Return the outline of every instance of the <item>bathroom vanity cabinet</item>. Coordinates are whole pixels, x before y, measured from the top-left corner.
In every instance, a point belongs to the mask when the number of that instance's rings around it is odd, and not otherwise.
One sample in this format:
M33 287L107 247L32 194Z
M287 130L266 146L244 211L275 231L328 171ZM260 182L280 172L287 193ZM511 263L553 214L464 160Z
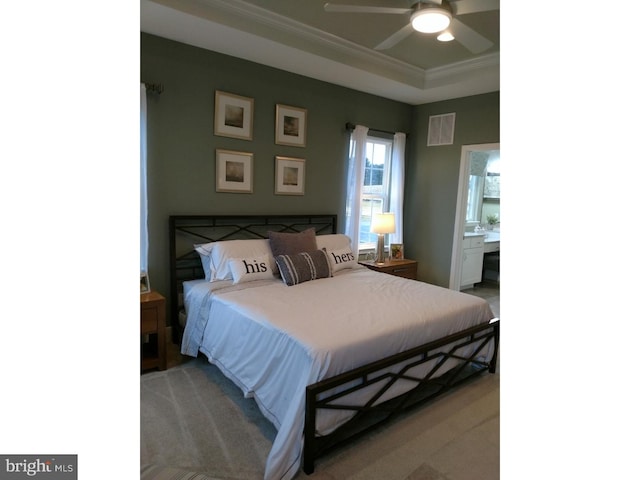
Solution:
M484 235L480 234L465 235L463 242L463 249L462 272L460 285L460 289L471 288L474 284L482 281L482 277L484 250Z

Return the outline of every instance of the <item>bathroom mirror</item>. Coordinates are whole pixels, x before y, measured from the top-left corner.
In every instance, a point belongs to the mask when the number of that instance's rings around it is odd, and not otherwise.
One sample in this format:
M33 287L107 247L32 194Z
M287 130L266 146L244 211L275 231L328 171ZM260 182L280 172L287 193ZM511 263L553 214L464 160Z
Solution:
M469 152L469 181L467 189L467 200L465 224L466 229L472 228L478 225L482 225L487 223L487 216L496 213L494 208L489 208L489 202L493 200L499 200L500 196L500 150L473 150ZM488 208L485 209L485 200Z

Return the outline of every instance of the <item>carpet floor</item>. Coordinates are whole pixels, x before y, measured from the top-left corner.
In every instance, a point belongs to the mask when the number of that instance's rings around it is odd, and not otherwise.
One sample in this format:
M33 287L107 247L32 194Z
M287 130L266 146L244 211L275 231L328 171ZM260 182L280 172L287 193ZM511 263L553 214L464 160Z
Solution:
M267 456L276 433L275 428L264 418L253 400L243 398L241 391L203 358L189 359L167 370L148 373L141 376L141 480L262 480ZM300 470L295 479L331 480L499 480L499 371L495 374L486 374L417 409L404 414L351 444L317 460L315 474L308 476Z

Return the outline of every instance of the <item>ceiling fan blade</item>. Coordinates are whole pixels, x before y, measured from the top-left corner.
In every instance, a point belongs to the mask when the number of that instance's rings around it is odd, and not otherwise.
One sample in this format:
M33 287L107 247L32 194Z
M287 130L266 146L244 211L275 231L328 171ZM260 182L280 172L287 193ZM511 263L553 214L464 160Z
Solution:
M414 32L414 30L410 22L408 24L393 34L385 40L378 45L373 48L376 50L385 50L391 48Z
M456 40L473 53L480 53L490 48L493 44L493 43L464 24L455 18L452 18L449 29L454 36Z
M326 12L355 13L370 13L393 14L403 14L411 12L413 9L386 7L352 5L343 5L339 4L325 3L324 8Z
M500 0L451 0L450 2L454 15L461 15L480 12L499 10L500 6Z

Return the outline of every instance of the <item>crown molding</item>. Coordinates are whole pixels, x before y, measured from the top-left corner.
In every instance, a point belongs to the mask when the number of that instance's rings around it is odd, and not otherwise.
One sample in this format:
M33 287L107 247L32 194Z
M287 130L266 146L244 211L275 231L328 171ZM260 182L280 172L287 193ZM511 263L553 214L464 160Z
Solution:
M266 38L289 46L388 78L420 89L424 83L424 70L386 55L265 9L242 0L150 0L152 1L186 13L203 17L213 22Z
M300 74L384 97L415 104L499 90L499 53L487 55L445 66L426 70L395 59L383 53L362 46L240 0L141 0L141 31ZM479 81L473 80L475 75L480 75Z
M477 73L481 73L490 70L499 70L500 66L500 53L493 53L463 61L450 64L443 67L436 67L425 71L425 87L440 85L453 81L459 78Z

